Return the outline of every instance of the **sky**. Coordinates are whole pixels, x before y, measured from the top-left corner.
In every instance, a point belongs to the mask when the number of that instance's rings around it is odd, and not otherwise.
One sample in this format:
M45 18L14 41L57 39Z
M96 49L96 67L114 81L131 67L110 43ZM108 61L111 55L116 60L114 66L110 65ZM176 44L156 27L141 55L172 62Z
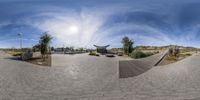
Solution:
M200 47L200 0L0 0L0 48L20 48L20 39L17 33L22 33L23 47L31 47L39 42L39 38L44 32L48 32L53 38L51 45L56 47L71 46L77 47L92 48L94 44L99 45L105 45L109 44L112 48L118 47L122 47L121 40L124 36L127 36L134 41L134 46L141 45L163 46L172 44L177 45L187 46Z

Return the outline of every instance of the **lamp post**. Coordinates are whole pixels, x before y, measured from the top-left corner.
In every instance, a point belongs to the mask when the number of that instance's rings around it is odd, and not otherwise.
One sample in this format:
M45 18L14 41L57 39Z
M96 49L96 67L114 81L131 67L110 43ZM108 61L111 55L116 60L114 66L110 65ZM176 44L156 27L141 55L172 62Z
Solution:
M18 35L20 39L20 47L22 53L22 33L18 33Z

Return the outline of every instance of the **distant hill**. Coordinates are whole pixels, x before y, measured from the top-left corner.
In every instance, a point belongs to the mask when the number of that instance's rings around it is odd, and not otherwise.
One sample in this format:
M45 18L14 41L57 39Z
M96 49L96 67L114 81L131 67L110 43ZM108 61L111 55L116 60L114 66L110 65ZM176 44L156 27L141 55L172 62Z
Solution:
M166 46L137 46L134 48L139 49L149 49L147 50L155 49L153 50L158 49L165 49L170 47L174 47L175 46L181 49L189 49L194 50L195 49L196 50L200 48L190 47L188 47L175 45L168 45Z

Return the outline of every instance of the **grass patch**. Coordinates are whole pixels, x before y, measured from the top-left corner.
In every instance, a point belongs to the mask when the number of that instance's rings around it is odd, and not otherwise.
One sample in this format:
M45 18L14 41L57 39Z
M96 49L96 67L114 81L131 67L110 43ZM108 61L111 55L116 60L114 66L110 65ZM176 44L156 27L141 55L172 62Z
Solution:
M22 52L14 51L8 51L7 53L13 56L21 56L22 54Z
M169 61L178 61L192 55L192 53L190 52L183 52L185 53L180 53L176 56L178 57L174 56L168 54L165 59Z

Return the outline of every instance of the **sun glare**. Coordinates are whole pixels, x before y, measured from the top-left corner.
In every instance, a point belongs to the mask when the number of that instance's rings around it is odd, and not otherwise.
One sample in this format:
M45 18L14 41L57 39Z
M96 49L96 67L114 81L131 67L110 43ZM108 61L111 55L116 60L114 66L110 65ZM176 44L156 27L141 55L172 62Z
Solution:
M70 26L69 29L70 32L74 34L78 33L79 32L79 28L76 26Z

